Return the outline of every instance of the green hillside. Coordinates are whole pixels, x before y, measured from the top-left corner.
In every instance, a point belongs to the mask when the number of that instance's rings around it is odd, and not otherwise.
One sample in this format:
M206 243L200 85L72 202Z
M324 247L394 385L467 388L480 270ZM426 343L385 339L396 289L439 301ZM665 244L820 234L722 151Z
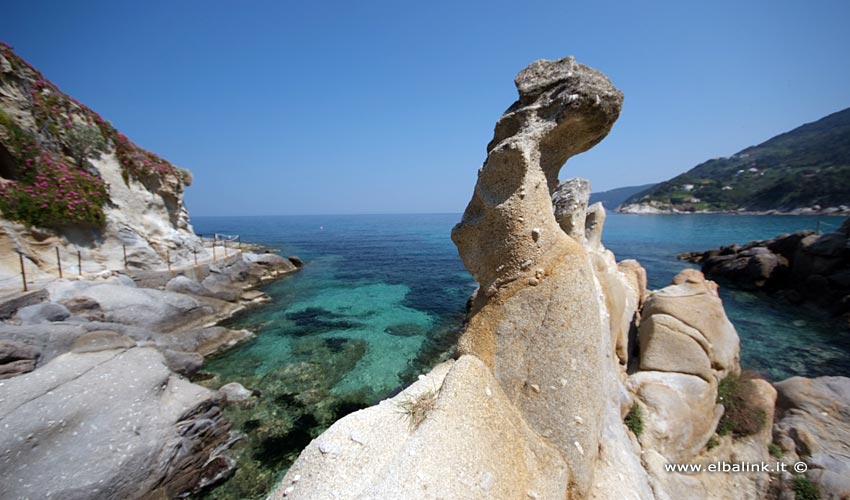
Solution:
M595 193L591 193L589 203L601 202L607 210L615 210L627 199L637 194L648 190L657 184L646 184L639 186L633 186L623 187Z
M658 185L653 189L630 197L624 204L650 205L661 210L696 211L760 211L775 210L784 212L807 207L829 207L850 206L850 107L775 137L757 146L747 148L730 157L709 160L680 175Z

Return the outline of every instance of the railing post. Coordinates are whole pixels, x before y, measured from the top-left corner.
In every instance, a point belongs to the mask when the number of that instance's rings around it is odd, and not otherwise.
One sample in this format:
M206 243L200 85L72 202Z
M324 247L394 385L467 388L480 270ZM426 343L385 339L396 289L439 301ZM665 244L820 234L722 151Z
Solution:
M27 293L28 290L24 265L23 253L19 251L19 259L20 263L22 280L23 284L23 291Z
M128 267L128 263L126 249L126 244L122 244L123 254L124 263L125 271Z
M79 276L82 276L81 254L81 252L78 248L78 253L77 251L78 257L78 270Z
M226 262L228 258L227 245L227 241L228 241L225 237L224 242L224 248L225 260Z
M196 267L198 266L197 253L197 249L193 248L194 264L195 268Z
M214 237L212 244L212 251L213 259L213 263L216 263L216 253L215 248L216 238Z
M60 255L58 247L55 247L57 262L59 278L61 279L63 278L63 274Z
M170 254L170 250L168 249L166 250L167 254L167 259L166 257L168 270L170 273L172 269L171 267Z

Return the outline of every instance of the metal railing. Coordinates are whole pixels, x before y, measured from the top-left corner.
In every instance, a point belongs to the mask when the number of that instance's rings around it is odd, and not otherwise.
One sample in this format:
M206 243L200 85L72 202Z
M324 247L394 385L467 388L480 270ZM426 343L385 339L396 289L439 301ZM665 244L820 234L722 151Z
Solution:
M216 250L217 247L223 247L224 256L223 261L226 263L242 254L242 244L240 235L229 235L215 234L209 235L199 234L202 243L205 248L211 248L212 254L212 263L217 264L219 260ZM22 288L25 293L29 291L29 284L34 282L28 282L26 264L25 253L19 250L18 252ZM68 271L73 270L66 265L63 269L62 255L59 247L54 247L56 258L56 271L58 279L64 278ZM83 276L83 265L84 261L81 250L77 248L75 252L64 252L72 255L76 253L76 272L77 276ZM173 273L173 263L171 256L170 249L165 249L165 263L168 271ZM127 253L127 246L122 244L122 250L124 270L129 270L129 261ZM198 248L192 248L194 267L198 267L201 264L198 259ZM42 271L42 266L35 264L36 269ZM51 278L50 281L57 278Z

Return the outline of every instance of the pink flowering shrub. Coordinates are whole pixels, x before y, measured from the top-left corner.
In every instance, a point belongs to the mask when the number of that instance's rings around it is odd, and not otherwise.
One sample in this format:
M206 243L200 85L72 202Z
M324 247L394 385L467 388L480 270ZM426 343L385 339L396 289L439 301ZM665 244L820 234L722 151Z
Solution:
M166 160L155 154L141 148L128 139L126 135L118 131L108 122L104 120L94 112L94 120L105 137L111 140L115 148L116 157L122 167L122 174L126 182L132 177L142 182L147 179L156 178L161 180L167 176L175 176L179 179L185 180L182 171Z
M19 179L0 182L0 209L6 217L36 226L45 227L55 227L71 225L83 225L99 227L106 223L102 205L109 201L107 187L102 179L74 166L57 159L54 153L39 148L32 143L21 146L24 159Z
M42 133L48 133L66 145L73 140L74 129L80 125L74 123L73 117L83 121L89 126L97 126L105 142L114 147L116 156L122 168L122 175L126 183L131 178L144 182L153 179L163 180L170 175L186 182L188 178L183 171L157 155L141 148L136 145L96 113L73 98L66 95L32 66L14 53L8 44L0 42L0 53L16 68L27 68L38 77L34 80L26 83L33 108L33 114L37 126Z

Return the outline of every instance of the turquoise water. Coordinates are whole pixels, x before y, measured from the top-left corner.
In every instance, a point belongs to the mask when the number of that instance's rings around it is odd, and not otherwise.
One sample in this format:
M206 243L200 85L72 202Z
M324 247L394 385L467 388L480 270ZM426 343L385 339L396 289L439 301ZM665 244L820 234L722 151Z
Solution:
M214 387L234 380L262 393L252 404L227 410L230 420L245 434L236 477L206 496L210 498L261 498L309 440L340 417L392 394L449 354L461 327L466 301L476 285L463 267L449 235L460 214L431 215L322 216L199 218L193 220L197 232L239 234L243 240L271 245L285 255L298 255L308 263L301 272L272 284L264 290L275 300L233 319L228 326L254 329L258 337L207 363L204 370L215 376L205 382ZM794 375L850 375L850 337L845 326L816 312L775 303L766 297L720 287L726 308L741 337L743 365L775 380ZM675 259L676 254L815 227L819 219L825 228L838 227L841 218L717 215L647 216L609 214L603 240L619 259L636 258L647 268L651 288L662 288L687 264Z

